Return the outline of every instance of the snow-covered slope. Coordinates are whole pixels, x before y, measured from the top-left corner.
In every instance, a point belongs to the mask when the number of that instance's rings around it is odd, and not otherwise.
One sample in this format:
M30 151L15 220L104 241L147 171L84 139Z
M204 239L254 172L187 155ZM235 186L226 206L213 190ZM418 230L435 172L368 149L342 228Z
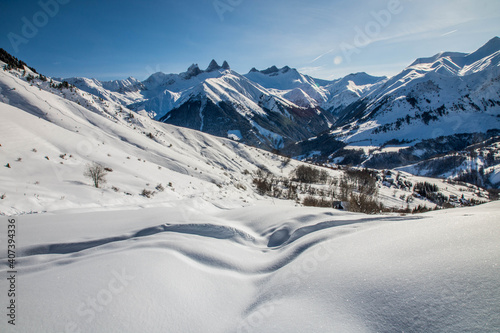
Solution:
M407 140L421 140L462 133L486 132L487 130L500 128L500 38L495 37L484 46L470 54L444 52L429 58L419 59L400 73L386 81L368 94L362 103L350 109L337 126L349 124L354 125L344 130L338 130L334 132L336 136L348 142L382 144L392 139Z
M500 188L500 137L497 136L483 142L471 146L459 152L455 152L399 168L397 169L416 175L452 179L456 179L477 184L484 187L496 188Z
M18 71L0 71L1 151L0 186L0 210L3 214L48 211L66 208L137 204L167 203L193 195L210 198L229 198L241 204L256 197L251 187L252 173L259 166L264 165L274 173L290 173L293 168L294 162L284 168L280 158L234 141L221 139L195 131L161 123L135 113L113 102L101 101L94 96L74 88L55 89L49 87L49 82L34 81L28 84ZM84 169L89 162L99 162L113 171L108 174L108 183L101 189L92 188L88 179L83 176ZM143 190L157 193L151 198L140 196Z
M469 54L453 52L442 52L432 57L418 59L400 73L391 78L376 80L364 80L367 84L364 89L342 90L334 101L339 107L333 106L332 113L337 118L327 139L325 134L285 148L295 156L310 157L312 152L322 152L311 159L318 161L362 165L370 167L383 168L403 167L419 163L419 170L430 170L435 167L434 158L454 154L470 145L474 145L498 136L500 129L500 38L496 37L476 51ZM334 142L337 148L333 151L325 146L324 142ZM363 88L363 81L355 83L352 87ZM424 173L433 176L448 173L446 172ZM500 160L495 160L490 166L498 164ZM342 146L341 142L348 148L339 150ZM349 81L349 76L340 81ZM414 168L405 168L405 170L417 170Z
M143 98L140 92L144 87L143 83L132 77L127 78L129 79L123 80L105 81L103 82L95 79L81 78L68 78L64 80L77 87L85 87L83 90L103 99L119 103L125 105L131 104ZM60 82L64 79L58 79Z
M500 282L498 278L500 225L498 218L499 204L429 213L417 217L383 216L368 218L363 215L308 208L281 207L272 205L226 210L194 200L188 200L171 207L106 211L67 212L17 217L17 313L16 326L9 325L5 317L0 323L1 332L314 332L496 332L500 324L498 312ZM10 281L4 278L0 280L0 290L8 290ZM0 274L7 276L7 266L2 264ZM7 230L7 219L3 218L0 227ZM3 264L8 259L2 250L0 257ZM2 244L6 242L5 233L0 233Z

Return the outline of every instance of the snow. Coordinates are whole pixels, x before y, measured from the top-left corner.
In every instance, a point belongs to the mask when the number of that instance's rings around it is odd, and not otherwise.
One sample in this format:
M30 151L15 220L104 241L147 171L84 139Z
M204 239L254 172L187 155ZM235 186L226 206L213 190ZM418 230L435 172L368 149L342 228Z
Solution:
M486 173L491 172L490 181L491 183L496 185L499 184L500 184L500 168L499 166L495 166L485 170Z
M254 121L250 119L250 124L257 130L259 134L271 140L277 149L283 148L284 144L284 141L282 136L273 132L270 131L261 126Z
M372 217L329 210L262 204L254 207L223 209L195 200L187 200L170 207L79 212L68 211L49 214L18 217L18 297L19 315L15 329L2 320L0 326L2 332L77 332L154 332L165 331L246 332L329 331L352 332L401 331L438 332L495 331L500 325L496 307L500 301L498 271L500 260L498 202L479 207L424 214L418 217L382 216ZM1 279L0 288L6 291L8 281ZM5 277L6 269L2 265L1 274ZM0 226L5 230L6 218Z
M228 133L228 138L229 138L233 140L239 141L243 138L241 132L242 131L236 130L229 130Z

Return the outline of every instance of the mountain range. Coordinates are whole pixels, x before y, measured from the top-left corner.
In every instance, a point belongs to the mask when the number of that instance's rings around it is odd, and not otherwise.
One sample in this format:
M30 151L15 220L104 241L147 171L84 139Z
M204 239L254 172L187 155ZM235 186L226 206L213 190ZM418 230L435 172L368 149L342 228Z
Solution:
M321 163L349 164L377 168L399 168L419 164L425 175L437 175L439 170L427 170L426 161L446 155L461 154L461 162L445 172L456 177L465 172L471 172L470 165L481 165L488 175L494 176L498 173L495 146L485 152L494 151L491 163L485 163L485 157L481 155L471 162L469 147L487 142L494 145L498 140L500 125L500 38L495 37L473 53L442 52L431 57L418 59L393 77L377 77L364 73L356 73L331 81L313 78L287 66L279 69L275 66L262 70L252 69L245 75L235 72L225 60L221 66L213 59L204 71L195 63L184 72L179 74L155 73L142 82L132 77L124 80L106 81L84 78L56 79L68 83L107 102L112 102L158 121L196 130L290 156L297 159ZM492 183L486 179L483 183Z
M194 64L184 73L176 74L155 73L143 82L130 78L123 80L103 82L94 79L78 78L64 79L79 88L108 100L118 102L136 111L145 111L157 120L203 131L220 136L228 136L228 132L242 132L240 140L267 148L281 148L301 138L308 139L329 129L332 135L346 143L356 142L381 144L392 139L416 140L432 138L439 134L453 134L457 132L484 131L485 127L498 128L497 109L499 105L498 86L500 50L500 38L496 37L473 53L443 52L428 58L420 58L394 77L374 77L364 73L357 73L332 81L315 79L287 66L280 69L274 66L260 71L254 68L249 73L242 75L232 70L226 60L220 67L214 59L204 71ZM472 113L476 121L472 125L466 118ZM422 138L421 123L429 127ZM442 126L443 118L453 126ZM459 113L461 120L451 119ZM419 126L407 126L411 124L419 122ZM212 123L218 119L217 127Z
M393 77L377 77L364 73L356 73L331 81L313 78L287 66L279 69L275 66L262 70L252 69L244 76L232 70L226 60L221 67L214 59L204 71L195 63L185 72L178 74L155 73L142 82L130 77L125 80L102 82L94 79L70 78L64 79L79 88L107 100L119 103L137 112L145 114L156 120L201 131L261 148L280 152L298 159L305 159L315 162L349 164L380 168L389 167L403 167L447 154L463 151L468 147L498 136L500 127L500 38L495 37L473 53L443 52L427 58L419 58ZM466 171L458 168L452 172L456 175Z

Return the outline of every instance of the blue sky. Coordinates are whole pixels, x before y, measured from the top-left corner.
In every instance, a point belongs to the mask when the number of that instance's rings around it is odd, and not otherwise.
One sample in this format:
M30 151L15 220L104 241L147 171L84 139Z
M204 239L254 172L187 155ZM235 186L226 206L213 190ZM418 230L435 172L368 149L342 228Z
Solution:
M221 63L226 59L233 69L245 74L253 67L262 69L275 65L279 67L287 65L317 78L332 79L354 72L364 71L373 75L394 75L417 58L430 56L440 51L472 52L493 37L500 35L500 0L324 0L186 0L136 1L58 0L24 1L2 1L0 8L0 46L46 75L54 77L85 76L103 80L122 79L131 76L143 80L154 72L177 73L184 71L194 62L206 68L212 58Z

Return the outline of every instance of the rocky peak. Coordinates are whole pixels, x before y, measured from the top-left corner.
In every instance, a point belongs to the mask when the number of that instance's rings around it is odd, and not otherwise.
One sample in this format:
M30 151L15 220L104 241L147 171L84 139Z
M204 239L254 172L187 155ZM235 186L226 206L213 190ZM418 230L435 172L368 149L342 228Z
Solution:
M273 66L261 71L261 73L266 74L271 74L279 72L279 69L275 66Z
M187 72L183 73L182 75L185 79L189 79L202 73L202 72L199 67L198 64L193 64L188 68Z
M209 65L207 69L204 71L209 72L210 72L221 69L221 68L215 60L212 60Z

